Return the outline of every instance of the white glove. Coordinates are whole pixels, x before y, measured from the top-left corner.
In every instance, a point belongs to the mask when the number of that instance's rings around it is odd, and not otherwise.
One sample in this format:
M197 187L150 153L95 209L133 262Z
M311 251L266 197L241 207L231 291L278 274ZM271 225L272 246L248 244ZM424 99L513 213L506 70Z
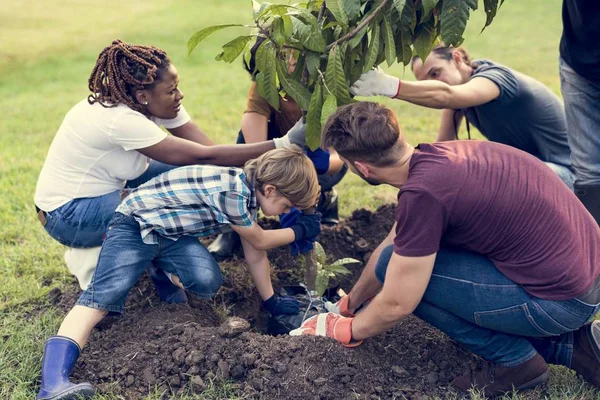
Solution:
M378 67L377 68L364 73L360 77L351 87L350 91L353 95L360 96L385 96L395 98L399 90L400 81L398 78L388 75Z
M287 133L284 137L278 138L273 139L276 148L288 147L294 144L304 148L306 140L306 125L301 118Z

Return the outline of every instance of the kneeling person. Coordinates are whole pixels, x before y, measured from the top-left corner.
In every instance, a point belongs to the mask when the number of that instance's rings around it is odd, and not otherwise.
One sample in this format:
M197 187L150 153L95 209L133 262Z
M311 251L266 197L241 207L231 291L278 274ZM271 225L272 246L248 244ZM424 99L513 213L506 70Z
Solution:
M57 334L46 341L42 368L42 384L37 399L64 399L74 395L88 396L95 392L89 383L73 384L68 380L68 376L92 330L109 312L122 313L127 294L150 263L166 272L175 284L202 298L210 298L220 288L222 277L218 264L197 238L234 229L241 236L246 260L255 285L267 309L273 314L298 311L297 304L287 304L276 297L272 287L266 250L291 243L295 240L314 237L320 232L319 214L302 215L294 226L284 229L265 231L256 222L258 207L268 216L288 212L292 206L305 210L315 205L319 194L317 175L311 162L299 148L282 148L270 151L246 164L244 169L198 165L178 168L160 175L141 186L124 199L110 223L101 251L97 268L91 283L65 318Z

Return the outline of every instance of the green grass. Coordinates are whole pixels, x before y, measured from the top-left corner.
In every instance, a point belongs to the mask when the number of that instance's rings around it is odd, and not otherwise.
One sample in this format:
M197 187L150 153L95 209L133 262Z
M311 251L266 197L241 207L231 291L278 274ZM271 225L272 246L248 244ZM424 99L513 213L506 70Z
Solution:
M31 399L35 393L44 339L57 329L61 314L51 311L26 317L34 304L45 304L50 289L72 283L62 259L62 248L45 234L34 216L33 198L37 177L52 139L65 113L77 102L87 95L87 79L99 52L113 40L118 38L129 42L154 45L167 51L180 73L181 87L186 96L185 105L195 121L218 143L233 143L238 131L250 80L238 62L231 65L213 60L221 45L237 32L220 31L201 44L189 59L186 55L186 41L193 33L208 25L233 22L249 23L250 2L246 0L105 0L98 2L75 0L4 0L0 9L0 133L0 349L0 399ZM507 0L501 9L494 24L479 36L485 17L482 10L475 13L468 27L466 45L475 58L490 58L536 77L559 93L559 84L557 67L561 4L560 0ZM397 114L404 133L412 144L434 140L438 125L438 112L395 101L386 100ZM346 216L358 207L372 208L395 200L395 191L390 188L372 188L353 176L347 176L339 187L342 215ZM562 372L554 375L550 398L593 398L589 388ZM399 65L388 70L412 80L412 74ZM214 398L227 395L227 387L214 389Z

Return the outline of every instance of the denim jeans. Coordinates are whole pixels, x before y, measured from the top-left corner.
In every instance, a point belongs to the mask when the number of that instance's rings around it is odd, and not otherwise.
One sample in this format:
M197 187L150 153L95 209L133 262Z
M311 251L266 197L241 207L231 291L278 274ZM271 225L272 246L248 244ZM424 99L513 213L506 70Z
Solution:
M62 244L74 248L83 248L96 247L102 245L102 238L115 211L121 200L121 191L115 191L101 196L86 198L80 198L74 199L52 211L46 214L46 224L44 228L49 235ZM137 178L126 183L126 188L135 188L160 174L177 167L155 161L151 161L146 171Z
M600 185L600 82L592 82L578 74L561 58L559 62L560 69L561 91L563 96L567 121L569 145L571 149L571 162L574 169L577 185Z
M127 294L151 262L157 268L178 276L186 291L202 298L209 298L216 293L222 282L222 276L217 262L196 237L184 236L175 241L161 237L159 244L147 244L142 241L139 224L133 216L128 216L118 213L113 213L100 254L98 264L90 284L78 299L77 304L93 308L122 313Z
M414 312L416 316L439 329L474 353L501 366L515 366L532 358L538 351L548 362L570 366L573 346L572 331L577 330L594 316L600 306L587 304L577 299L562 301L546 300L534 297L499 271L487 257L461 249L442 249L437 254L432 275L422 300ZM393 250L393 245L383 250L376 265L376 275L382 285Z

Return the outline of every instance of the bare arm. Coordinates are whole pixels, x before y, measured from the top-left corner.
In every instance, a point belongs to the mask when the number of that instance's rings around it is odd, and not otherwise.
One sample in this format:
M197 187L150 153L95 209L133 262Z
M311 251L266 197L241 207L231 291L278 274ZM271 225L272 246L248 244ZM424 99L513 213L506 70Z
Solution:
M189 121L183 125L176 128L166 129L172 134L180 138L189 140L197 143L202 145L209 146L214 145L214 142L192 121Z
M291 228L287 228L271 230L263 230L258 224L254 222L251 227L244 227L232 225L232 229L236 232L253 247L258 250L266 250L292 243L295 239L295 233Z
M394 253L391 258L382 290L367 306L364 310L355 317L352 326L352 337L356 340L361 340L374 336L391 328L398 322L413 312L420 302L427 287L433 270L436 253L422 257L404 257Z
M174 136L168 135L165 139L154 145L137 150L152 159L165 163L173 165L209 164L229 166L241 166L247 161L275 148L273 141L267 141L253 144L235 145L221 145L207 146Z
M395 98L409 102L414 104L431 108L442 109L456 109L472 107L487 103L497 98L500 94L500 90L497 85L487 78L480 77L476 77L461 85L452 86L440 81L435 80L413 81L401 81L400 89Z
M455 140L457 136L458 131L462 122L463 116L462 112L456 112L456 110L450 109L443 109L441 113L441 121L439 131L436 140L437 142ZM456 130L454 125L455 119L456 117Z
M330 165L328 170L327 173L328 174L332 175L337 173L341 170L344 165L344 162L340 159L339 155L335 150L331 149L329 149L330 155Z
M248 112L243 114L241 124L241 129L244 139L246 143L255 143L267 140L268 134L268 118L261 114L254 112Z
M254 283L263 301L269 299L274 293L271 281L269 261L268 260L266 250L259 250L252 246L243 236L241 240L244 251L244 256Z
M395 223L389 233L379 246L374 250L361 274L361 275L349 294L349 310L353 312L362 304L377 293L381 287L381 285L375 275L375 267L383 249L388 246L393 244L393 241L396 235L396 223Z

